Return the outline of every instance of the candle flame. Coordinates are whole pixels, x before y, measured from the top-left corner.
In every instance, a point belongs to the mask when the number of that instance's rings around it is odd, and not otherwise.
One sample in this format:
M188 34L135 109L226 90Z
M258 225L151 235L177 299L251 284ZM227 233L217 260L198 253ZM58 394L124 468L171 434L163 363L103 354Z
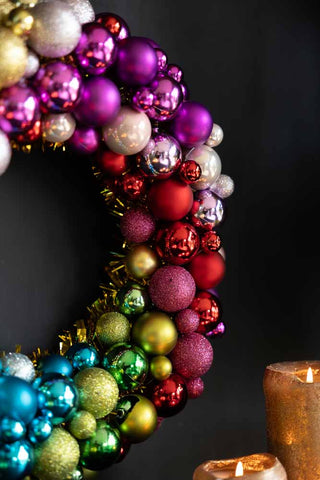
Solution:
M243 464L240 460L237 465L235 473L235 477L242 477L244 473Z
M313 383L314 381L313 376L313 372L311 367L309 367L307 372L306 383Z

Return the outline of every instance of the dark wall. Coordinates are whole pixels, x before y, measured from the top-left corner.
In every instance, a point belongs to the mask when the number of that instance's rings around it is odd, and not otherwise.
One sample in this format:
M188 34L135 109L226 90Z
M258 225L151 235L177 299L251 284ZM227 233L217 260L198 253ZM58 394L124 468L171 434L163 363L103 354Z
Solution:
M229 203L229 216L224 228L224 243L227 253L227 276L220 290L224 306L224 319L228 326L228 335L215 343L215 367L205 376L206 390L201 399L190 402L181 414L165 422L157 434L144 444L134 447L126 460L100 476L109 480L191 479L194 468L205 459L251 453L266 450L262 382L264 367L273 361L319 357L320 317L320 261L318 232L320 160L319 123L320 32L316 1L280 0L259 1L214 0L184 1L126 0L109 1L95 0L96 11L111 10L126 18L134 34L152 37L168 52L171 61L182 65L193 98L208 105L215 119L224 129L225 139L218 151L222 158L224 171L236 180L236 192ZM11 349L20 342L26 352L38 345L50 347L54 342L56 333L73 320L80 318L86 305L97 296L97 286L102 277L102 267L113 232L96 191L86 160L64 156L34 154L30 156L16 156L9 171L0 181L0 290L1 318L0 349Z

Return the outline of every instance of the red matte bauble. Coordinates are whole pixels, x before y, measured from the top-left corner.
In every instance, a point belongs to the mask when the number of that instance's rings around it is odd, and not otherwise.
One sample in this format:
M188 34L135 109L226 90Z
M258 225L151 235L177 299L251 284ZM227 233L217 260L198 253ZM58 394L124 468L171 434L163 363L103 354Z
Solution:
M143 175L136 173L128 173L123 175L119 181L119 192L129 199L134 200L138 199L146 193L146 179Z
M189 184L195 183L196 181L200 179L201 175L201 168L199 164L193 160L190 160L183 162L179 170L179 175L181 180L186 183Z
M154 182L149 192L148 199L148 205L154 216L162 220L169 221L176 221L181 219L189 213L193 203L193 193L190 186L174 178L170 178L168 179Z
M197 330L198 333L208 336L211 336L213 331L217 326L222 314L220 303L216 297L210 293L205 291L197 292L190 306L190 308L199 314L200 320L199 326Z
M204 252L206 253L210 253L215 252L219 250L221 246L221 239L219 235L214 231L208 231L202 236L201 241L201 246Z
M180 375L172 374L170 377L162 381L154 386L151 391L151 400L154 404L160 417L170 417L180 412L185 407L188 397L186 384L184 380Z
M191 262L189 266L189 270L195 281L196 285L198 289L205 290L213 288L221 282L225 274L225 262L222 256L217 252L211 253L201 253L196 256Z
M109 150L106 150L98 152L97 157L97 161L100 168L102 172L108 175L113 176L120 176L125 172L128 167L128 159L125 155L118 154Z
M156 250L159 256L168 263L175 265L182 265L191 261L198 251L200 245L200 241L198 233L192 225L185 222L177 221L158 230L155 241Z

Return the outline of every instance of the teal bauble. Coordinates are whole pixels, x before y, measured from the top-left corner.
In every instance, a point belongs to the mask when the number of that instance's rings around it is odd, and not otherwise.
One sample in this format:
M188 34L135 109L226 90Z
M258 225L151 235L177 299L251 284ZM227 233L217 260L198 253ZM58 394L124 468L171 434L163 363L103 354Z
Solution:
M49 373L56 373L67 376L71 376L72 374L73 368L70 362L66 357L57 354L53 354L41 358L39 362L38 369L42 374Z
M18 420L19 420L27 424L33 419L36 413L38 406L37 392L28 382L19 378L11 376L0 375L0 418L4 416Z
M84 467L90 470L101 470L116 462L120 455L121 447L121 443L119 431L117 429L113 428L104 420L99 420L97 423L97 429L91 438L79 442L80 450L80 464Z
M120 289L116 297L116 303L121 313L128 316L133 315L142 314L146 309L149 303L149 300L146 289L142 286L136 283L128 282L125 286Z
M2 417L0 420L0 442L7 443L12 443L16 441L20 440L25 436L26 432L26 426L22 421L16 420L12 418L6 417Z
M19 480L23 478L30 473L33 465L33 450L29 442L22 440L10 444L6 444L0 445L0 479L7 480Z
M28 427L28 437L30 441L34 444L40 443L44 441L51 435L53 428L53 424L47 416L38 416L32 420Z
M53 415L51 421L53 425L58 425L66 421L70 420L75 413L78 405L78 393L73 380L65 376L58 374L52 374L48 373L37 379L34 383L35 388L44 395L44 401L42 407L43 409L51 411Z
M103 367L114 377L118 385L120 391L125 392L132 391L141 386L144 382L148 372L148 362L147 357L143 350L136 346L132 346L128 344L117 344L107 351L102 362Z
M72 345L66 353L66 357L71 363L74 369L79 370L83 370L83 369L95 367L99 365L100 361L99 355L97 351L93 346L86 343L77 343Z

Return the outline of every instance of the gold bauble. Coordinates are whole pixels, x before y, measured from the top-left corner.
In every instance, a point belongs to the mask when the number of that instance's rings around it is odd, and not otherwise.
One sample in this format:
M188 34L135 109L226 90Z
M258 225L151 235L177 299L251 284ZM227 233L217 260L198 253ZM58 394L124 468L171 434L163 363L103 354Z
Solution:
M124 415L123 421L119 421L118 427L123 436L128 439L132 443L139 443L147 439L155 430L157 426L157 412L153 403L144 396L135 394L135 395L126 396L121 398L118 405L119 411L122 411Z
M107 312L100 317L97 322L95 332L98 339L103 346L108 347L117 343L125 343L129 341L130 337L130 330L131 332L130 324L126 317L122 314L118 312Z
M17 36L9 29L5 27L0 27L0 88L7 87L12 85L19 81L24 74L26 68L28 52L23 40Z
M134 278L141 279L147 278L151 276L159 266L159 260L155 252L149 247L145 245L137 245L131 249L127 256L125 261L126 267L128 271Z
M146 312L135 321L132 331L133 341L142 348L146 353L154 355L166 355L175 347L178 337L178 333L174 323L169 316L161 312Z
M27 36L30 32L33 25L34 19L30 11L23 7L17 7L10 12L5 22L5 26L11 29L14 34L20 36Z
M0 24L2 23L12 9L16 8L15 7L13 3L9 1L4 1L0 0Z
M97 425L95 417L89 412L84 410L81 410L76 413L72 419L69 424L69 430L74 437L80 440L88 439L94 434Z
M76 374L74 380L79 392L79 403L80 408L89 412L97 419L103 418L111 412L115 407L117 403L119 395L118 385L112 375L103 369L94 367L85 369Z
M172 364L169 358L165 356L161 355L152 358L150 362L150 371L152 375L156 380L160 381L164 380L168 378L172 372Z
M17 7L22 5L26 7L31 7L31 8L35 6L38 2L38 0L11 0L14 5L17 6Z
M67 431L62 428L54 428L52 433L49 438L42 443L36 446L34 451L35 459L34 467L32 473L36 477L42 480L65 480L70 477L77 466L79 461L80 453L78 442Z

